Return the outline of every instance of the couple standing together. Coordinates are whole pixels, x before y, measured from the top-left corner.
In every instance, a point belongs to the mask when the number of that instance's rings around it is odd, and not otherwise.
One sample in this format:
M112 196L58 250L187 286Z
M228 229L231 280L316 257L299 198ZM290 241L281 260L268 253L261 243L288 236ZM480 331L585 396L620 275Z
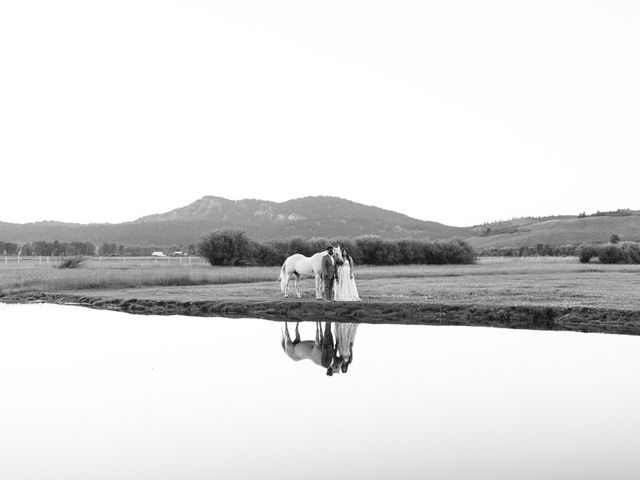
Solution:
M354 276L354 265L353 260L347 249L341 249L342 261L334 253L334 247L330 246L326 248L327 254L322 259L322 273L321 277L323 286L324 300L347 301L360 301Z

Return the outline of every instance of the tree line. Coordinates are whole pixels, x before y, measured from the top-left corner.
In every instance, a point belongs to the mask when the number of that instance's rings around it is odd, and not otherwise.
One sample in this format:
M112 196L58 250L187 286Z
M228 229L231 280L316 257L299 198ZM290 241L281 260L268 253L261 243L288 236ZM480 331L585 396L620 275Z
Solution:
M478 251L478 256L499 256L514 257L537 256L577 256L581 263L587 263L594 259L606 264L640 264L640 242L628 241L620 241L618 235L612 235L610 242L598 244L594 243L573 245L553 246L546 244L539 244L535 247L501 248L491 248L483 249Z
M56 240L54 241L42 241L28 242L22 245L16 243L0 241L0 255L45 256L75 256L79 255L86 256L149 256L155 251L165 251L174 252L179 250L191 255L196 255L196 248L195 244L190 245L184 250L179 246L174 246L169 248L156 246L130 246L120 245L110 242L105 242L98 246L91 242L61 242Z
M376 236L363 236L352 239L344 238L321 238L305 239L298 237L260 242L249 239L244 231L236 230L222 230L213 232L202 240L197 246L198 254L204 258L212 265L257 265L268 266L281 265L288 256L297 253L309 256L326 249L328 245L339 245L343 248L347 248L356 263L374 265L417 264L469 264L475 262L476 254L472 247L463 240L424 241L420 240L386 240Z
M35 241L21 245L11 242L0 241L0 255L43 256L73 256L77 255L92 256L149 256L152 252L166 250L172 251L181 250L190 255L200 255L213 265L281 265L288 256L298 253L308 256L323 250L329 245L338 244L348 249L356 262L372 265L417 264L464 264L475 263L476 256L501 256L514 257L537 256L577 256L583 264L597 258L601 263L640 263L640 242L620 241L619 235L613 234L608 243L553 245L540 243L533 247L523 247L487 248L476 251L463 240L424 241L420 240L386 240L376 236L363 236L352 239L344 238L321 238L305 239L299 237L261 242L250 240L242 230L215 231L197 245L193 244L184 249L180 246L168 248L155 246L125 246L106 242L99 246L89 242Z
M158 246L130 246L118 245L115 243L104 242L98 249L98 254L101 256L129 256L133 257L140 256L150 256L153 252L160 251L170 254L173 252L179 251L189 255L197 255L195 244L192 244L185 248L181 246L162 247Z
M640 264L640 243L631 241L622 241L613 243L611 242L604 244L585 244L580 246L577 250L577 254L581 263L586 263L590 262L592 258L597 258L601 263L612 264Z
M42 241L28 242L20 246L18 244L0 241L0 254L9 255L38 256L60 256L83 255L95 255L96 251L96 246L90 242L61 242L57 241Z
M578 216L578 218L596 217L603 216L629 216L637 212L635 212L630 209L618 209L614 211L606 211L602 212L598 211L592 214L587 214L583 210Z
M75 256L79 255L86 256L91 256L100 254L101 248L97 248L92 242L61 242L57 240L53 241L40 241L28 242L22 245L16 243L0 241L0 254L5 255L40 256Z
M486 248L477 250L478 256L491 256L520 257L543 256L577 256L576 250L580 247L580 244L554 245L538 243L535 247L526 246L518 247Z

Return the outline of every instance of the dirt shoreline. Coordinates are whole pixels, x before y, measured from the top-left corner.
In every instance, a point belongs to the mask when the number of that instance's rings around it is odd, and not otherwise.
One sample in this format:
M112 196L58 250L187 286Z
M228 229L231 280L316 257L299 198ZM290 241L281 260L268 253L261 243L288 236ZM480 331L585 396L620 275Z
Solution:
M144 315L177 315L238 318L257 318L276 321L324 321L385 324L436 325L445 326L479 326L500 328L636 335L640 335L640 311L605 308L516 305L510 306L493 306L466 304L441 304L410 302L315 302L290 299L254 301L247 299L179 301L150 299L122 298L63 293L0 293L0 303L46 303L78 306Z

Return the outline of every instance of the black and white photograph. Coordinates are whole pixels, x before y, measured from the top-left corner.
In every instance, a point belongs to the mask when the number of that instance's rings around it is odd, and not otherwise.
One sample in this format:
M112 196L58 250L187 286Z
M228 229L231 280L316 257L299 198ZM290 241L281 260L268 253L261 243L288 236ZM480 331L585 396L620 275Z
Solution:
M418 479L453 480L635 480L640 478L640 385L640 196L640 3L628 0L450 1L133 0L0 1L0 480Z

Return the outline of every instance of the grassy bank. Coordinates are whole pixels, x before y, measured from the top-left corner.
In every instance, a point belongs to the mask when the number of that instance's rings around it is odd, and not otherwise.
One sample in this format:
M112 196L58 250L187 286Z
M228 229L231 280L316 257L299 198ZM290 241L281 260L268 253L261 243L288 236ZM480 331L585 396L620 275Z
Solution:
M317 302L313 295L313 279L307 278L301 282L302 299L283 299L277 280L279 268L234 267L216 268L203 265L158 264L154 262L101 265L91 262L77 270L62 270L36 265L0 270L0 301L69 303L141 314L173 314L267 318L277 320L288 319L431 324L442 325L476 325L541 329L640 334L640 266L628 265L580 264L576 258L553 258L482 258L477 265L441 266L356 267L357 283L363 302L351 303Z

